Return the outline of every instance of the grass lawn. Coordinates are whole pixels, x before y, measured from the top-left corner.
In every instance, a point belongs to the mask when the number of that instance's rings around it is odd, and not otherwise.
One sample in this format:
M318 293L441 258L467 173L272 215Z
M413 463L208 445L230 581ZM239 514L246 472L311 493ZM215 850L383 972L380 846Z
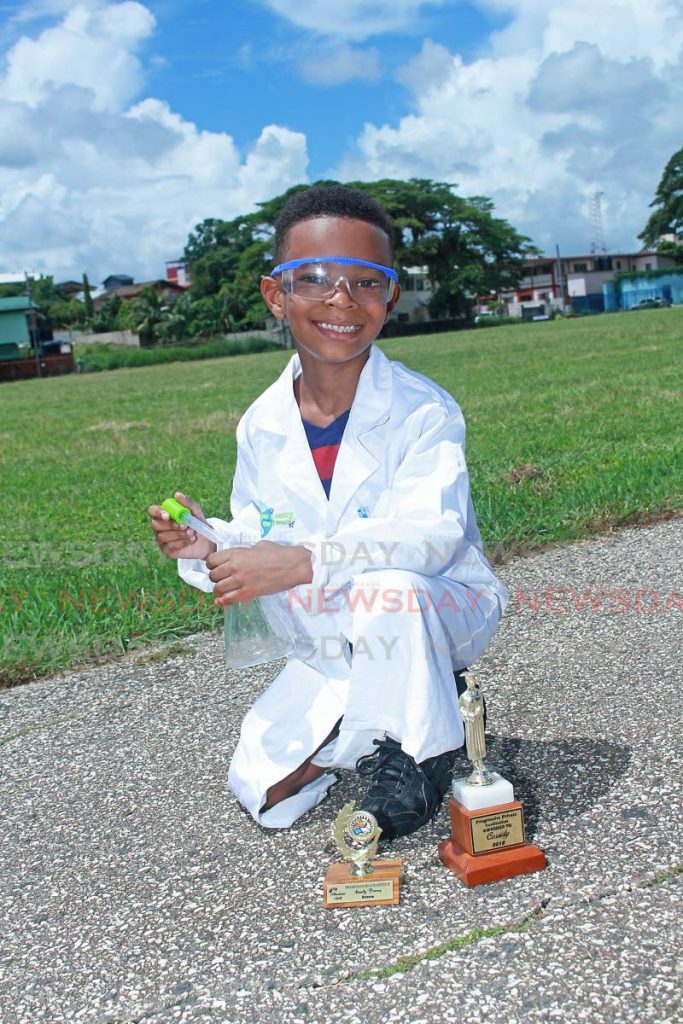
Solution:
M2 482L2 586L0 596L0 685L10 685L52 671L220 625L220 615L208 597L178 581L174 564L156 551L145 508L180 489L200 500L207 514L226 515L235 455L234 429L240 415L286 364L288 353L276 352L0 385L0 418ZM468 461L477 516L487 549L496 561L509 553L553 541L565 541L681 507L681 408L683 365L683 308L671 308L401 339L382 343L386 354L437 380L459 400L468 424Z

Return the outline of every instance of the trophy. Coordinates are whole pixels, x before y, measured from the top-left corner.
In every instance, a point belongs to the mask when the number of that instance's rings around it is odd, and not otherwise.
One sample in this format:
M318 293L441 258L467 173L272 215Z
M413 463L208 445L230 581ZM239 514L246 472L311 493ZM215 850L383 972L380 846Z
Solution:
M466 751L473 770L467 777L454 780L449 805L452 836L439 844L439 857L442 863L456 874L466 886L473 886L539 870L546 866L545 856L539 848L526 842L521 802L515 801L512 783L487 768L485 762L484 701L474 672L465 672L467 687L458 701L465 728Z
M373 814L363 810L355 810L355 805L352 801L344 806L335 820L333 835L340 854L350 859L346 862L330 865L324 881L323 901L325 908L398 904L400 897L400 880L403 862L399 860L378 860L373 863L381 831Z

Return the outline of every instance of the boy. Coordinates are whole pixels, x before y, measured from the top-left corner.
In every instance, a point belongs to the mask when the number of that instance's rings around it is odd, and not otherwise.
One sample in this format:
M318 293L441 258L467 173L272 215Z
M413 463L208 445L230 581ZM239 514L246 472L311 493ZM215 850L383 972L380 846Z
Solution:
M226 543L244 535L263 538L251 547L216 551L213 543L172 523L157 505L148 509L160 550L178 560L179 575L188 583L214 593L220 606L263 596L277 610L298 645L287 664L246 715L229 773L229 786L257 821L268 827L286 827L324 798L334 781L333 768L354 768L369 782L361 807L375 814L385 838L408 834L432 819L449 784L451 752L464 741L454 675L486 650L507 598L484 556L470 497L464 454L465 425L456 402L434 382L388 359L373 344L400 295L392 263L392 223L383 208L364 193L341 186L317 186L297 193L284 207L275 228L275 269L261 281L262 295L275 318L288 320L298 350L278 380L251 405L237 427L238 455L231 499L232 522L209 519ZM179 492L175 496L202 519L202 508Z

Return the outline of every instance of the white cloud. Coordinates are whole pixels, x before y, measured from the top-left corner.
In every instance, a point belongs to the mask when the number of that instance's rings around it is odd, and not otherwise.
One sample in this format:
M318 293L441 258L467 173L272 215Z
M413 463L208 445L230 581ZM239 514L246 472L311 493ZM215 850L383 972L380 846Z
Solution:
M371 4L364 0L337 0L333 3L323 3L319 0L261 0L265 5L278 15L297 27L324 37L331 37L359 41L378 35L408 31L414 28L423 9L453 4L453 0L375 0Z
M358 49L343 43L330 48L317 52L315 57L306 58L300 62L299 69L303 78L313 84L325 86L335 86L351 80L376 81L380 76L379 52L376 48Z
M164 261L180 255L191 229L206 216L235 216L306 178L307 158L306 138L301 134L276 125L265 126L248 152L242 156L228 133L204 131L179 116L164 102L150 97L130 106L145 79L139 51L155 26L150 12L139 3L105 3L94 1L70 7L59 24L18 40L7 55L5 76L0 79L0 222L5 270L29 266L58 277L79 277L85 269L96 282L111 272L128 272L140 279L163 275Z
M601 0L598 5L592 0L574 0L570 3L550 0L540 6L535 0L478 0L480 7L490 8L511 17L510 23L492 38L493 49L499 53L519 52L528 48L543 54L565 51L576 41L594 42L608 58L622 59L630 57L648 57L660 68L677 57L676 43L681 37L683 6L682 0Z
M34 106L44 100L56 86L67 84L92 88L97 108L115 110L132 99L143 85L142 66L135 52L155 28L155 18L142 4L128 0L122 3L94 7L81 4L72 7L59 25L44 30L36 40L24 36L13 47L8 57L6 77L0 88L2 93Z
M680 110L683 106L683 2L676 0L602 0L597 10L592 0L548 0L541 6L534 0L481 0L481 4L512 16L507 28L491 36L488 47L468 63L439 43L425 41L421 51L397 76L411 93L412 112L393 124L366 124L354 146L334 170L343 180L423 176L458 183L461 194L487 194L495 200L497 211L550 252L557 241L566 249L587 250L592 237L587 208L592 191L603 191L604 234L612 249L637 247L636 237L648 217L648 206L666 160L681 144Z

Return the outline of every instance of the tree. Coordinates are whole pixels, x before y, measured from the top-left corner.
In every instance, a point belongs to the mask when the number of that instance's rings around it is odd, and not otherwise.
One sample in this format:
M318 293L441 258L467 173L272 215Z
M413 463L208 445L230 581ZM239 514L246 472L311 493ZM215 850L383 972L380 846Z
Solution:
M89 320L93 317L94 309L90 286L86 272L83 275L83 289L85 313L87 319Z
M53 302L50 308L50 320L54 328L70 328L83 325L85 323L86 315L84 304L76 298L69 300L57 300Z
M462 198L451 184L422 179L403 181L387 179L377 182L351 182L351 186L367 192L381 202L394 219L395 264L400 268L426 265L434 287L430 308L434 317L468 317L477 295L516 285L525 257L538 252L527 237L521 235L506 221L493 215L493 203L485 197ZM190 236L184 255L191 262L192 296L204 298L219 294L225 299L231 321L240 328L262 325L266 312L259 291L259 278L272 267L272 240L275 221L288 197L307 186L299 185L259 206L257 212L226 222L212 218L201 223ZM316 184L333 184L327 180Z
M148 286L142 290L137 298L133 302L135 331L139 336L141 345L153 345L157 328L161 321L163 316L161 303L158 295L153 286Z
M112 294L102 300L102 301L94 311L88 322L90 329L94 333L105 333L117 330L118 326L117 318L122 302L120 296Z
M426 265L434 288L429 311L436 317L469 317L477 295L515 286L520 279L524 258L539 252L529 238L520 234L506 221L493 215L494 205L490 199L479 196L464 198L456 194L454 185L425 179L412 179L408 181L385 180L372 183L354 182L351 186L367 191L383 204L392 216L396 228L395 247L396 262L400 268Z
M192 303L189 295L183 294L174 299L168 308L162 310L162 317L155 327L155 335L162 343L173 342L179 342L187 339L191 334L191 325L193 312Z
M680 148L668 161L650 206L653 210L643 231L638 237L643 241L644 247L656 248L658 252L672 256L679 262L683 264L683 148ZM676 240L663 240L663 235L674 235Z

